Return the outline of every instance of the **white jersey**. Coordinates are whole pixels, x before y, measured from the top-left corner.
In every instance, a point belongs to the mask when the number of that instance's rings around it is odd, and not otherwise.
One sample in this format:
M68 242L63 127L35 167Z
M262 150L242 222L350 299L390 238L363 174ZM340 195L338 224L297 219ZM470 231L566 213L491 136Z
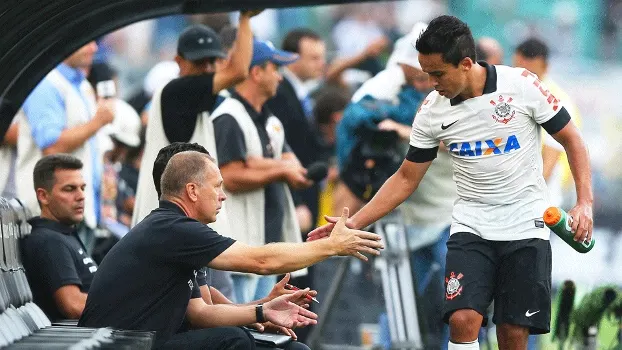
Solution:
M559 129L568 122L566 118L554 118L562 108L561 102L548 92L536 76L524 69L482 64L488 71L483 95L462 101L441 96L435 90L427 97L414 120L410 143L414 149L423 150L435 148L441 140L448 148L452 158L458 197L453 209L451 233L470 232L488 240L507 241L532 238L549 239L549 230L543 225L542 214L549 204L547 188L542 173L541 141L539 130L539 124Z

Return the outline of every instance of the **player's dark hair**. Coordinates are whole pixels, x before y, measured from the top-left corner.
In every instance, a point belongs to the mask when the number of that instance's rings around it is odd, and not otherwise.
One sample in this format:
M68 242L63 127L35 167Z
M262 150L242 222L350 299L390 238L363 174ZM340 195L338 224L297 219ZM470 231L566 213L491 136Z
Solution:
M441 54L443 61L457 67L464 58L468 57L475 62L476 54L475 43L470 29L467 25L459 19L453 16L444 15L436 18L430 22L427 28L416 41L416 49L422 54L428 55L431 54Z
M530 38L520 44L514 51L527 58L531 58L531 59L540 57L547 61L549 54L549 50L547 45L542 41L536 38Z
M288 32L284 39L282 43L282 49L286 51L291 52L300 53L300 43L304 38L308 38L317 41L322 41L321 37L315 32L310 29L304 28L299 28Z
M169 161L175 154L187 151L194 151L210 155L208 151L202 146L196 143L176 142L162 148L159 152L154 163L152 174L155 187L159 198L161 195L161 181L162 175Z

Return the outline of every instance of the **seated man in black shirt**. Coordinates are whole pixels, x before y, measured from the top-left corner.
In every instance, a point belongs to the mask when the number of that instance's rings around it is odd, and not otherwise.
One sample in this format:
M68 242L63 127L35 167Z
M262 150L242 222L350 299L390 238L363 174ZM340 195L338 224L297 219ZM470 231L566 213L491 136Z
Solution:
M166 348L218 348L254 349L254 343L240 332L240 328L217 328L196 330L175 334L186 317L193 328L235 325L269 321L288 328L315 323L316 315L291 302L309 292L305 290L277 298L263 305L250 306L208 305L200 299L194 272L203 266L226 270L264 274L275 274L295 271L336 255L351 255L363 260L368 260L361 252L376 255L382 247L379 235L350 229L344 225L348 215L347 208L329 238L308 243L276 243L258 247L252 247L219 235L206 225L216 220L216 216L226 198L222 189L222 176L212 157L198 152L183 152L173 156L166 167L161 180L162 195L159 207L137 225L106 255L93 282L79 326L104 327L156 331L156 346ZM230 345L233 340L237 347Z
M195 151L200 153L209 154L207 150L199 144L193 143L174 142L160 150L153 165L153 180L157 194L162 195L160 184L163 172L171 157L178 153L186 151ZM231 300L222 293L220 289L210 285L214 280L214 275L225 271L203 268L197 271L196 277L197 283L201 292L201 297L204 302L209 305L222 304L234 304ZM284 294L291 294L295 292L285 289L284 286L288 281L289 275L277 284L276 283L269 295L261 300L251 302L245 305L255 305L267 302ZM274 333L275 331L288 335L295 340L297 336L293 330L282 327L278 327L270 323L262 324L256 323L250 326L262 332ZM309 349L304 344L293 342L286 347L287 350L300 350ZM306 297L295 301L300 305L304 305L309 301ZM312 290L308 294L313 297L317 295L317 292ZM182 328L187 329L187 321ZM211 318L211 315L205 315Z
M36 164L34 170L34 187L41 210L41 215L28 220L32 227L32 233L24 238L21 244L21 252L29 283L33 292L33 299L52 320L67 318L76 320L82 314L90 285L97 267L87 252L76 231L75 225L84 219L85 182L81 172L83 164L78 158L64 153L42 157Z

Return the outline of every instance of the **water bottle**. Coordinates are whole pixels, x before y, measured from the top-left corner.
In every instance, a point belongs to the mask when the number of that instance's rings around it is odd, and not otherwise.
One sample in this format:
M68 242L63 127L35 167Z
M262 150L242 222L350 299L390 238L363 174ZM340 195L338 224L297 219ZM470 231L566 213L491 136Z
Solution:
M595 239L593 238L589 241L581 241L583 242L574 241L574 234L571 230L572 217L567 214L563 209L556 207L550 207L544 212L543 219L546 225L556 234L569 245L578 252L583 253L589 252L595 246Z

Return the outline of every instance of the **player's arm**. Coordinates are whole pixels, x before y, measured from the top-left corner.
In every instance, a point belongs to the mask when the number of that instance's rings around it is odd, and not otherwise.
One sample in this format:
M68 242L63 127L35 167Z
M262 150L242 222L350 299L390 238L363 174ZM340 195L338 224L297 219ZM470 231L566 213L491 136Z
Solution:
M417 188L432 162L437 155L440 141L434 136L430 126L428 107L420 109L415 118L410 136L410 148L406 157L399 169L383 185L375 196L348 221L348 227L362 229L386 215L409 197ZM327 217L329 223L315 229L308 234L308 241L314 241L329 236L335 219Z
M350 221L353 228L363 228L368 226L389 213L404 201L415 191L429 167L432 161L420 162L413 161L406 158L396 173L387 180L369 203L368 203L352 217ZM438 148L433 151L436 153Z
M576 125L571 121L567 111L563 107L559 113L567 115L567 122L559 131L551 134L555 140L561 144L564 148L568 158L569 164L576 187L577 199L576 206L569 212L573 219L572 227L575 234L575 240L580 241L587 239L591 239L593 222L592 209L593 197L590 161L587 147ZM561 117L557 115L553 118Z
M523 70L521 74L524 98L534 120L544 128L555 140L561 144L566 152L576 188L577 196L577 203L569 212L573 219L571 228L575 235L575 241L591 239L593 222L592 208L593 196L591 184L591 173L588 150L578 129L572 121L569 112L535 75L527 70Z

